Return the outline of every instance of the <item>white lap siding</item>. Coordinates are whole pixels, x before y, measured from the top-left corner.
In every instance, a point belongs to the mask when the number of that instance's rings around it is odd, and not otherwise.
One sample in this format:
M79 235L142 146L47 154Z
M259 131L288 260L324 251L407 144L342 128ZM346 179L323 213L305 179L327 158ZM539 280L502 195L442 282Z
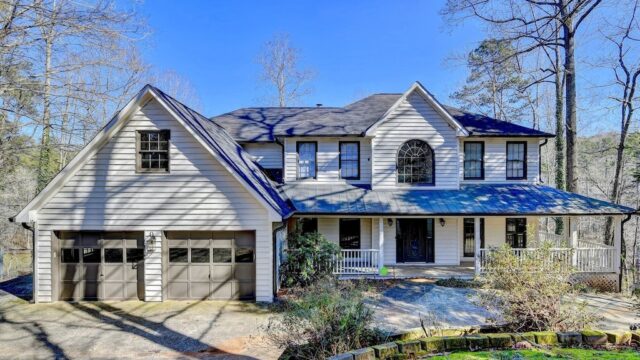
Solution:
M372 187L377 188L389 188L396 187L397 178L396 163L398 150L402 144L411 139L418 139L427 142L435 153L435 170L436 178L435 182L436 188L458 188L458 143L456 132L442 116L433 109L420 95L413 93L383 122L377 128L372 142L373 156L373 168Z
M516 183L520 182L529 183L535 183L539 182L539 143L538 139L515 138L468 138L460 141L460 180L464 183ZM523 141L527 143L527 178L523 180L506 180L506 143L512 141ZM485 153L484 160L484 180L464 180L464 141L477 141L484 142L484 149Z
M297 173L297 143L311 141L317 143L317 179L308 179L303 181L322 183L328 183L345 182L353 184L369 184L371 180L371 140L357 137L351 138L344 138L286 138L284 143L285 169L284 174L285 182L289 182L296 181ZM340 178L339 145L340 141L352 141L360 143L360 179L356 180L344 180Z
M226 231L233 230L254 230L256 234L256 296L258 301L272 301L272 241L271 226L266 209L194 138L155 101L151 101L132 116L128 123L53 196L38 213L38 268L39 288L38 297L43 301L51 300L52 294L46 290L51 287L51 266L47 264L51 256L51 230L153 231L186 230ZM136 131L167 129L171 131L170 161L170 174L136 174ZM146 281L153 282L148 276Z
M276 143L248 143L243 145L244 150L248 152L261 167L267 169L283 169L283 147Z

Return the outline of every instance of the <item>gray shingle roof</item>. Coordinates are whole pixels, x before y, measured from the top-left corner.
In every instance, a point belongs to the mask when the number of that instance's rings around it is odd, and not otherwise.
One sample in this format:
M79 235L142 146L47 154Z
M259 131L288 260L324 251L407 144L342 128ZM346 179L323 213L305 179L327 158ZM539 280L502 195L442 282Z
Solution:
M222 127L153 86L147 85L189 126L195 131L226 164L262 197L283 217L290 215L294 210L288 201L285 194L272 182L266 177L259 167L243 149Z
M635 209L540 185L516 184L497 184L463 185L458 190L419 190L411 189L373 190L347 184L313 185L301 183L291 183L282 186L296 209L296 214L312 214L316 215L335 214L364 215L477 215L607 215L636 213Z
M245 142L274 141L276 136L360 136L372 125L381 118L396 102L403 94L374 94L343 107L264 107L244 108L214 117L211 119L222 126L238 141ZM451 107L445 106L446 110L469 131L471 135L480 136L506 136L553 137L554 135L515 124L468 112Z

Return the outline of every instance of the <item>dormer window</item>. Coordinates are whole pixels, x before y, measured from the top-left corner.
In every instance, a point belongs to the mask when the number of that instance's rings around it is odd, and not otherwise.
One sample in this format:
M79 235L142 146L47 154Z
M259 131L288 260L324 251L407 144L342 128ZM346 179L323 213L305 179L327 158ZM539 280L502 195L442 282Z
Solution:
M316 178L317 168L317 142L297 142L297 157L298 161L297 172L297 179L307 179Z
M137 134L137 171L142 172L169 172L169 153L170 130L159 130L157 131L139 131Z
M434 153L430 146L425 142L421 140L409 140L400 147L397 157L397 181L401 184L430 185L435 185L435 166Z

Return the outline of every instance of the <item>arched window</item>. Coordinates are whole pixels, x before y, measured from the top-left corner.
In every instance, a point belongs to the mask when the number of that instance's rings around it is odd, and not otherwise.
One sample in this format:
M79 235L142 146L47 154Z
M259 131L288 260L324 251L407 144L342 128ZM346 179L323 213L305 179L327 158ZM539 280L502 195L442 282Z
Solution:
M435 172L434 153L430 146L425 142L420 140L409 140L400 147L397 158L397 163L398 183L402 183L428 185L435 185Z

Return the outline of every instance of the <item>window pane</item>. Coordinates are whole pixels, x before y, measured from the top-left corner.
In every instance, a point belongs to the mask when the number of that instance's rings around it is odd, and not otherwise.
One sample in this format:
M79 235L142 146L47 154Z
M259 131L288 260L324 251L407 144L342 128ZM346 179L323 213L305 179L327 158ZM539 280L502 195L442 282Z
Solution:
M300 142L302 143L298 143L298 179L310 178L314 178L316 175L316 166L315 162L316 152L316 143L304 143Z
M188 261L188 249L184 248L170 248L169 251L169 261L172 263L187 263Z
M236 248L235 251L235 262L238 263L252 263L253 261L253 248Z
M119 249L114 249L108 248L110 249L104 249L105 263L122 263L123 261L123 250L118 248Z
M317 218L299 218L297 219L296 220L296 227L303 235L318 232Z
M506 243L515 248L526 248L526 218L506 218Z
M360 219L340 219L339 227L340 235L340 247L343 249L360 249Z
M169 145L170 131L146 131L140 133L140 139L138 159L139 165L141 169L163 171L168 171L169 167Z
M230 263L231 261L231 249L229 248L214 248L212 249L213 259L213 263Z
M506 166L507 178L516 179L522 179L526 177L526 143L507 143L507 162Z
M191 248L191 262L194 263L207 263L210 261L209 256L209 248Z
M418 140L410 140L401 146L398 152L397 164L398 178L398 183L412 183L433 185L435 181L433 176L434 162L433 152L426 142Z
M62 257L61 262L64 263L79 263L79 249L69 248L65 248L67 249L61 249L61 255Z
M100 263L101 261L101 256L100 249L98 248L83 248L83 262L86 263Z
M126 254L127 262L130 263L136 263L143 260L144 258L144 249L138 248L130 248L126 249Z

